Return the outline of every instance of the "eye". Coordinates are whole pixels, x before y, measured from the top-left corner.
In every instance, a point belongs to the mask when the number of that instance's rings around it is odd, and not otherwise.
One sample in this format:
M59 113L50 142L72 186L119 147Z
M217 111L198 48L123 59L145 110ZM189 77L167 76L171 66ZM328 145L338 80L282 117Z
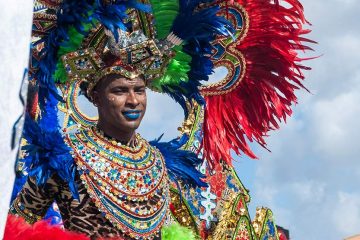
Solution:
M116 94L121 94L126 93L129 91L127 89L123 88L116 88L111 91Z
M145 88L142 87L142 88L135 89L135 92L139 94L142 94L146 92Z

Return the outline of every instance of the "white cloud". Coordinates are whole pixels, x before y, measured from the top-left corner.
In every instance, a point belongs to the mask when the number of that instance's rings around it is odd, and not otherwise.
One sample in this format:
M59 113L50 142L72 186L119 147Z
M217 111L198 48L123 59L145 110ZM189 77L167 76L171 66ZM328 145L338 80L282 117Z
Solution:
M332 240L341 239L359 233L360 209L360 197L358 192L354 191L349 193L342 191L335 191L326 183L317 182L312 180L305 181L280 184L274 187L277 192L266 206L271 207L274 213L276 223L286 228L290 229L290 233L291 239L299 239L314 240L323 239ZM267 199L258 198L253 201L262 206ZM258 197L263 196L256 191L255 195ZM263 187L258 190L262 191Z
M265 202L270 203L272 204L276 195L279 194L279 190L275 187L274 186L266 185L260 184L262 185L254 185L256 186L256 190L257 192L256 197L263 200Z
M337 200L335 208L331 211L332 213L332 222L339 232L343 234L343 236L348 236L360 233L360 193L349 193L340 191L337 196Z
M312 120L314 125L313 127L315 139L314 140L316 150L320 153L325 154L330 157L332 157L332 160L338 161L337 158L343 159L343 163L350 163L357 160L356 157L360 152L358 141L355 141L360 134L360 130L358 127L360 112L360 87L354 86L353 91L342 93L330 100L322 100L315 103ZM358 78L360 84L360 77L359 79Z
M299 202L303 202L307 203L308 202L312 202L317 204L321 204L325 197L325 188L326 184L325 183L321 183L309 180L300 182L292 182L289 187L289 189L294 196L296 196L299 201Z

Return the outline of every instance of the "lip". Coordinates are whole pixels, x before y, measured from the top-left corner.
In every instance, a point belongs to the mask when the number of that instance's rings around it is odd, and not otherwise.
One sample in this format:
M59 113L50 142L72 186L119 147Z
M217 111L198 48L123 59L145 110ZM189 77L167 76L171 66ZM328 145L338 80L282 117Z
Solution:
M122 114L127 118L131 120L135 120L139 118L141 114L142 111L140 110L126 110L128 111L123 111Z

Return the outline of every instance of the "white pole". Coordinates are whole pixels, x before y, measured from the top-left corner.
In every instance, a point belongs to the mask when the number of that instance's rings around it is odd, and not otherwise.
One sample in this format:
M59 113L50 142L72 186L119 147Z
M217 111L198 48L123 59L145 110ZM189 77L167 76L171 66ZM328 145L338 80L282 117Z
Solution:
M11 150L11 141L12 127L14 123L23 111L23 107L19 98L19 93L24 70L28 65L28 60L30 41L32 18L32 7L33 1L25 0L7 1L9 0L0 0L0 98L0 148L1 160L0 177L1 194L0 201L0 236L4 236L3 235L14 179L14 166L17 150Z

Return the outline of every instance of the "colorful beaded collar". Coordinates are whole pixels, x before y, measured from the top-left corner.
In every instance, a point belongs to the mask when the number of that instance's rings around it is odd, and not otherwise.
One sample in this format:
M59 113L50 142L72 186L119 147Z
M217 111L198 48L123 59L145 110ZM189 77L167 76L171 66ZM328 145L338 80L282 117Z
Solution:
M151 239L158 235L163 224L168 214L169 208L169 192L168 179L164 162L161 153L138 135L136 137L136 147L131 147L125 146L115 140L107 138L99 131L94 127L84 129L80 129L77 133L67 134L66 141L73 150L72 153L82 180L90 196L96 205L109 221L113 223L120 231L129 236L138 239Z

